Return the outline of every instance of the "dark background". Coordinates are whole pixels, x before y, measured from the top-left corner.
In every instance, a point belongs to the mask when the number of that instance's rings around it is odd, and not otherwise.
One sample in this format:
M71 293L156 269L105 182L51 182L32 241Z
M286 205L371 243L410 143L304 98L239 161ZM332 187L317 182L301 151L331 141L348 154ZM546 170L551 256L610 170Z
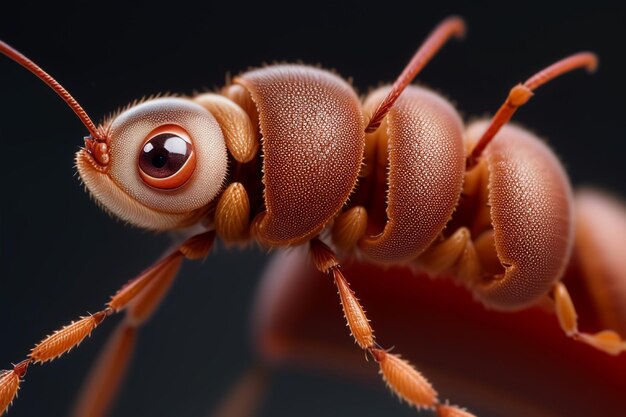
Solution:
M96 119L137 98L159 92L189 93L222 85L227 72L236 73L263 63L297 60L336 69L342 76L351 77L361 93L383 81L392 82L425 36L444 17L453 13L465 16L469 29L465 42L449 44L418 78L451 99L466 118L495 112L511 86L551 62L575 51L589 49L599 53L601 65L597 75L573 74L541 89L537 96L515 119L549 140L565 164L574 184L595 184L626 197L626 176L624 169L626 91L624 51L626 12L591 2L584 6L510 3L505 11L503 3L472 5L412 2L411 8L386 1L370 5L361 2L327 5L320 3L269 5L205 1L199 6L178 1L165 4L142 2L132 5L77 3L40 7L24 1L4 6L0 21L0 38L22 51L56 77ZM63 103L32 75L6 59L0 57L0 144L3 158L0 227L0 368L21 360L41 337L89 310L96 311L121 284L155 259L168 244L168 238L130 228L104 215L80 188L73 167L73 155L87 132ZM142 331L136 358L114 416L203 416L223 396L238 374L252 362L247 323L254 291L266 257L257 251L231 252L220 248L204 264L186 264L173 290L152 321ZM295 370L280 370L276 374L263 410L263 416L415 415L389 394L381 385L362 385ZM51 364L31 369L10 416L64 416L91 360L114 326L111 319L75 352Z

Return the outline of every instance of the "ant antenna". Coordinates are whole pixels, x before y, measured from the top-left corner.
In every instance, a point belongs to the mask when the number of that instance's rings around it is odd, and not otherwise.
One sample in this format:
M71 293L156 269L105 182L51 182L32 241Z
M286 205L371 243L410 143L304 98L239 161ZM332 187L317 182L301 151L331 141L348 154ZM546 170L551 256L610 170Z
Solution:
M465 22L459 17L454 16L446 19L439 24L417 51L409 63L394 83L391 90L386 98L381 102L376 111L371 118L365 130L366 133L371 133L377 130L386 115L392 107L402 92L448 40L453 36L461 39L465 34Z
M502 126L506 124L512 117L518 108L527 103L534 94L533 91L542 85L561 75L580 68L586 68L588 72L594 72L597 68L598 64L598 60L596 55L590 52L581 52L565 58L538 72L530 78L524 84L519 84L512 88L506 100L494 116L489 126L473 149L467 161L467 169L474 167L485 149L491 142Z
M51 76L32 61L21 53L0 39L0 52L19 64L28 70L39 78L62 98L74 112L85 126L93 139L103 139L96 126L83 108L72 96L68 91Z

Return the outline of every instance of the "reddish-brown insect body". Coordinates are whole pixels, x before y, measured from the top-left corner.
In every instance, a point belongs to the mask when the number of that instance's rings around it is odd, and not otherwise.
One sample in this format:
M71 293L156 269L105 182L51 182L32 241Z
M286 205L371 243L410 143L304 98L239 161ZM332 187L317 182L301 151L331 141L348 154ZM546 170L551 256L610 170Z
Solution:
M263 157L266 212L258 219L256 228L257 238L269 246L283 246L297 244L309 240L320 232L339 212L355 186L361 163L364 144L364 118L361 113L359 100L354 90L342 79L325 71L302 66L275 66L248 72L235 79L235 83L244 86L257 106L260 130L263 140Z
M405 263L415 259L438 237L450 218L460 196L463 179L465 160L463 138L463 124L457 112L444 98L423 88L408 87L389 112L380 131L370 143L379 146L379 155L388 157L382 160L367 162L385 169L389 165L386 218L371 216L371 221L383 224L385 228L380 235L364 237L359 243L360 250L371 261L390 264ZM375 109L389 93L389 88L384 88L371 94L365 102L365 109ZM368 204L368 212L374 213L374 207ZM373 193L382 194L385 190L380 188ZM387 187L385 182L378 187ZM375 168L371 173L376 174Z
M517 311L541 304L552 312L566 335L615 356L626 350L626 342L612 329L593 334L579 332L576 309L562 280L573 249L584 251L586 239L575 239L574 225L592 216L575 219L573 193L564 170L550 149L526 129L506 125L517 108L528 102L536 88L559 75L580 68L594 69L598 62L592 53L575 54L550 66L514 88L494 118L466 126L456 109L444 98L428 89L408 85L448 39L464 35L464 22L455 16L440 23L392 86L378 88L362 100L350 84L332 72L304 65L275 65L244 72L218 93L186 97L156 98L134 105L96 127L83 109L50 75L2 41L0 51L37 75L66 101L89 130L84 147L76 155L77 170L90 193L108 212L133 225L156 231L181 230L186 237L174 250L122 287L101 310L58 330L34 347L26 360L0 374L0 414L12 403L28 364L51 361L79 345L107 316L124 311L126 315L90 377L74 415L104 416L126 367L137 329L151 316L171 285L183 259L202 259L209 254L217 237L228 245L254 242L267 249L305 245L315 269L334 281L348 327L357 346L379 366L380 373L391 390L413 407L431 409L440 417L471 416L470 412L442 401L434 387L409 361L379 345L374 328L340 264L343 259L372 263L381 275L379 266L408 268L452 279L466 287L483 306L500 311ZM624 301L602 290L614 284L623 296L625 267L611 248L605 264L611 277L592 287L597 301L618 310L606 318L619 332L624 330ZM581 200L583 210L619 212L603 203L597 209ZM582 261L592 275L603 275L590 261ZM610 222L621 227L626 217L620 212ZM607 241L600 236L593 236L601 248ZM280 310L282 299L267 308ZM263 324L273 330L272 320Z

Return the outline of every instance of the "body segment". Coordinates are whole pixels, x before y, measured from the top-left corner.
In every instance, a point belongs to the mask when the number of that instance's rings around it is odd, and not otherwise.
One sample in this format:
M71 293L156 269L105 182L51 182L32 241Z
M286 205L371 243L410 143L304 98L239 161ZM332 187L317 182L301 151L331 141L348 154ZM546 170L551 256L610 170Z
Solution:
M570 256L573 243L573 204L571 187L563 169L551 150L535 136L520 128L507 126L502 129L486 152L484 159L489 179L488 187L490 212L494 236L495 250L504 270L503 276L493 276L475 287L474 291L478 298L490 307L502 310L519 309L534 303L549 291L554 283L562 276ZM488 125L483 122L468 127L468 140L473 143Z
M262 244L280 246L301 243L318 234L342 208L355 185L362 160L364 145L364 122L359 101L355 92L345 81L326 71L306 66L289 65L263 68L243 74L234 81L247 89L257 106L263 150L263 173L265 212L258 220L256 231Z
M441 232L450 218L458 200L461 190L465 160L462 132L462 122L455 109L442 97L423 88L408 87L387 115L386 122L377 134L386 136L382 141L387 144L387 160L384 167L388 170L386 221L380 235L363 237L358 247L366 258L378 263L407 263L413 260L427 248ZM365 102L365 109L375 109L389 92L389 88L383 88L371 94Z

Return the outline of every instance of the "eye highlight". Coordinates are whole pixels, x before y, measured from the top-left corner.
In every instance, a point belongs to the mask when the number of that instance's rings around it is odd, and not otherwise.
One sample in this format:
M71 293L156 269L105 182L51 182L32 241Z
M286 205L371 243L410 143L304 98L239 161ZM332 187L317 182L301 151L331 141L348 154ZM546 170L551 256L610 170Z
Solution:
M138 163L139 174L146 184L157 189L169 190L179 188L187 182L193 173L196 165L196 158L192 143L188 133L180 127L175 125L165 125L157 128L150 133L139 152Z

